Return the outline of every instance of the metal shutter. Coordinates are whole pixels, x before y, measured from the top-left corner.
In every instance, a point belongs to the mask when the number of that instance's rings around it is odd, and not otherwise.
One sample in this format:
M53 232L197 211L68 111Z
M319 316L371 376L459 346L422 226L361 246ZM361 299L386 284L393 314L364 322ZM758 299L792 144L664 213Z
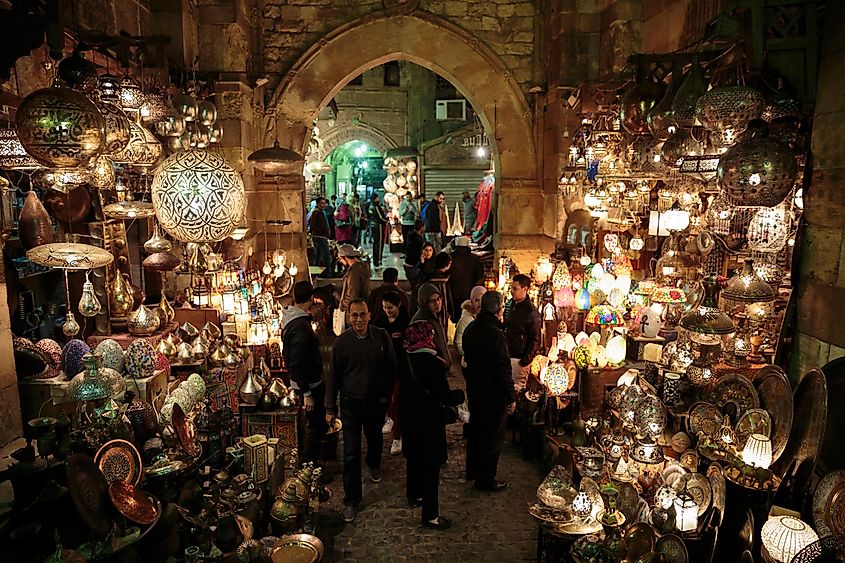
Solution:
M456 203L461 201L463 191L469 191L471 195L476 192L485 174L485 169L423 169L423 183L426 199L430 200L437 191L443 191L446 197L446 201L450 222L453 217Z

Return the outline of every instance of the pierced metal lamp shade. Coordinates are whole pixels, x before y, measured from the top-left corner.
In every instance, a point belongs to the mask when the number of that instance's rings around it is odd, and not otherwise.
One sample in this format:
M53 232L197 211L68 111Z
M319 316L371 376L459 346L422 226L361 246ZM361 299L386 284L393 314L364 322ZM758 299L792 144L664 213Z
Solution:
M100 101L97 106L105 120L105 143L103 149L103 153L109 155L117 154L126 149L130 141L131 133L131 122L124 112L117 105L104 101Z
M752 259L746 259L742 271L736 274L728 280L727 287L723 290L722 295L726 298L736 301L749 302L763 302L775 300L775 292L773 288L764 281L755 271Z
M755 131L753 135L746 134L742 140L731 147L721 156L717 171L718 183L727 197L736 205L745 206L772 207L782 202L791 191L797 178L797 164L794 153L790 148L769 137L762 131Z
M148 129L137 123L131 121L130 130L130 141L124 150L114 154L114 158L115 162L141 168L152 168L159 162L163 154L163 146Z
M0 169L18 169L23 170L40 168L40 164L28 155L20 141L16 129L0 129Z
M705 294L700 305L692 309L683 315L680 322L681 327L692 332L710 335L724 335L733 333L736 329L733 322L729 316L718 308L718 301L719 287L715 276L711 275L705 278L702 283L704 287Z
M152 202L160 225L172 237L183 242L209 242L218 241L230 235L240 223L243 217L245 205L245 193L242 178L221 155L194 149L172 155L166 159L156 173L151 186Z
M107 217L115 219L129 220L143 218L148 218L154 216L155 212L151 203L142 201L129 200L108 204L103 208L103 212Z
M96 106L84 95L71 89L60 86L57 78L52 87L37 90L26 97L17 109L16 118L18 137L27 153L44 166L60 168L71 168L85 166L91 158L96 156L103 150L105 143L105 120Z
M35 247L27 252L27 258L38 265L68 270L81 270L98 268L110 264L114 259L113 255L102 248L78 243L50 243Z
M145 100L145 95L139 85L127 75L120 82L120 90L119 95L121 108L127 111L137 112L141 107Z
M643 435L654 436L662 435L665 429L666 421L666 410L662 401L654 395L647 395L636 405L634 422L637 432Z
M272 147L261 149L254 152L249 155L248 160L254 164L255 168L267 174L275 175L290 174L300 174L304 164L304 157L292 150L280 147L278 141L275 141Z
M88 352L81 358L85 366L85 371L75 376L68 386L68 394L73 400L80 401L93 401L105 399L111 396L111 388L108 381L100 374L101 356Z
M660 464L665 460L662 449L656 443L653 439L647 438L642 440L637 441L631 451L631 457L637 462L648 465Z
M696 103L696 117L703 126L707 129L721 134L723 143L729 144L740 133L744 131L750 120L760 118L766 101L763 96L758 90L745 86L730 86L721 88L715 88L702 95Z
M764 525L761 532L761 541L769 555L778 562L791 562L796 554L808 545L818 540L818 535L807 523L790 516L777 516L768 520Z

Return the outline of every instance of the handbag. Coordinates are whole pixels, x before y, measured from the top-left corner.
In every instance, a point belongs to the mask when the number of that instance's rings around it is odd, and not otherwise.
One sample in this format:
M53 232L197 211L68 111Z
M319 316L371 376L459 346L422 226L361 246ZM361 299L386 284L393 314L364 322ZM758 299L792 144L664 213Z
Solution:
M409 371L412 378L419 387L430 397L434 400L438 408L441 421L444 425L455 424L459 419L458 407L454 406L446 405L436 399L430 392L417 378L414 372L410 359L406 355L406 360L408 363Z

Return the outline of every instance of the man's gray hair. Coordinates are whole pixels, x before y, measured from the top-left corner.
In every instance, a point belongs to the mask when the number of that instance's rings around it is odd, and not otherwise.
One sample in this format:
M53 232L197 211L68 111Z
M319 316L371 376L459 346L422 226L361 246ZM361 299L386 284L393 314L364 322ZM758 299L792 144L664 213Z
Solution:
M503 305L504 301L503 295L497 291L488 291L481 297L481 310L488 312L495 315L499 312Z

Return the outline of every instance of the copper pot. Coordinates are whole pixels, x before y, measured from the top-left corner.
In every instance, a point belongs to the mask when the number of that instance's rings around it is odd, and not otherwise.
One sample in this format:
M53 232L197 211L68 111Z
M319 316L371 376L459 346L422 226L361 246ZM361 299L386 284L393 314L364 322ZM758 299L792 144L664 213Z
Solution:
M173 255L167 252L156 252L143 260L142 265L145 269L156 271L171 271L178 267L181 261Z
M58 221L72 224L76 224L85 220L89 213L91 206L91 200L89 191L84 186L66 193L64 193L51 189L45 193L43 202L44 206L50 215Z

